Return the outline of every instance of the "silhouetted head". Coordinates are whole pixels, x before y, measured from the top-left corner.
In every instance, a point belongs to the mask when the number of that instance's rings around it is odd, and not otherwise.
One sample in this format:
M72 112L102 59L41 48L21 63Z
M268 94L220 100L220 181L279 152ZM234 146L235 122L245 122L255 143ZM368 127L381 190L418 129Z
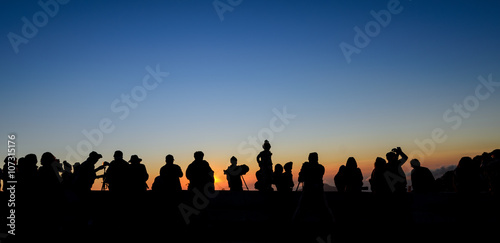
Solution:
M470 169L473 165L473 161L471 157L462 157L459 162L457 167L459 168L466 169Z
M174 160L174 159L173 155L169 154L165 157L165 160L166 164L173 164Z
M236 165L237 163L237 158L233 156L230 158L230 162L232 165Z
M199 161L203 160L204 156L204 153L201 151L196 151L194 154L195 161L196 160L201 160Z
M318 156L319 155L315 152L313 152L309 154L308 159L310 163L315 163L317 164L319 159Z
M47 166L56 161L56 157L51 153L50 152L46 152L42 155L41 160L41 162L42 166Z
M280 164L276 164L275 167L274 172L279 174L283 173L283 166Z
M384 168L386 164L386 160L380 157L377 157L375 162L374 165L375 168Z
M284 170L288 172L291 172L293 166L293 162L289 161L291 162L287 162L284 166Z
M355 159L356 158L350 157L349 157L346 163L346 168L354 169L357 168L357 163Z
M421 165L418 159L412 159L410 162L411 167L416 168L421 166Z
M101 158L102 158L102 155L94 151L92 151L89 155L89 159L95 163Z
M115 150L113 157L116 159L121 159L123 158L123 154L122 151L118 150L116 152Z
M14 156L6 156L4 160L4 163L12 162L15 163L17 162L17 158ZM14 158L11 158L12 157Z
M30 166L36 166L37 162L37 156L34 154L29 154L25 156L25 163Z
M495 159L500 159L500 149L496 149L494 150L490 153L492 158Z
M263 146L262 146L264 150L269 151L271 147L271 146L268 140L265 140Z
M131 164L137 163L137 164L141 162L143 160L137 156L139 155L132 155L129 161Z
M339 168L338 173L343 173L345 170L346 166L345 165L341 165Z
M398 157L396 153L392 152L388 152L386 155L387 162L389 162L397 160L397 156Z

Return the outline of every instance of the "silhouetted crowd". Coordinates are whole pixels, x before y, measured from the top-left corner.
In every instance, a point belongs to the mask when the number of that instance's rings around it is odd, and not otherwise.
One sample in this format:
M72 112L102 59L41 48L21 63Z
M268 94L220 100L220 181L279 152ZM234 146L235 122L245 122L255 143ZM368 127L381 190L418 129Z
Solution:
M89 192L97 178L103 178L102 188L117 193L134 193L143 192L149 189L146 181L150 178L145 165L141 163L142 159L133 154L128 161L124 160L122 151L115 151L112 162L103 162L101 166L95 166L103 156L93 150L84 162L72 165L65 161L61 163L52 153L47 152L42 155L39 168L36 154L29 154L17 160L15 174L19 191L33 193L40 191L54 192L68 190L74 191L78 196ZM500 149L473 157L464 157L460 159L456 169L446 172L442 177L435 179L430 170L422 165L417 159L411 159L411 186L407 187L407 179L402 167L409 157L398 147L386 154L386 160L380 157L376 158L369 182L372 192L377 194L390 193L401 193L412 191L417 193L438 192L488 192L497 193L499 186L500 160ZM294 186L292 171L293 162L287 162L284 166L277 164L273 167L271 147L270 143L266 140L263 145L263 151L257 155L257 161L260 169L256 173L257 180L254 186L258 191L273 191L273 184L278 191L292 191ZM186 177L189 181L188 190L196 188L201 191L208 190L215 190L214 183L214 173L209 164L204 158L203 152L198 151L194 153L194 160L187 168L185 172ZM368 187L363 187L363 176L354 157L349 157L345 165L341 165L333 180L338 192L360 192ZM182 190L180 179L185 175L180 167L174 163L174 156L170 154L165 157L165 165L161 167L159 175L154 180L151 190L161 192L174 192ZM324 169L311 169L311 165L319 162L303 162L298 178L299 184L303 183L303 190L323 190L323 181ZM230 166L224 171L231 191L243 191L243 185L249 189L243 177L250 170L247 165L238 165L237 158L233 156L230 160ZM8 158L6 156L3 171L6 172ZM7 182L7 173L2 173L2 179ZM2 189L6 191L6 182ZM102 170L103 174L97 175Z
M3 182L16 180L16 199L19 203L18 216L28 229L40 228L39 233L50 232L55 226L64 227L61 222L69 222L73 218L78 218L77 222L88 221L87 225L92 226L94 218L98 218L94 211L96 202L91 191L97 178L103 178L101 189L108 190L111 197L109 211L118 232L122 230L130 220L121 222L123 215L122 207L147 207L138 196L149 190L147 182L149 175L146 167L138 155L132 155L128 161L124 159L123 153L119 150L114 152L112 161L96 166L103 156L93 150L84 162L72 164L65 161L61 163L50 151L41 155L39 168L37 155L30 154L16 160L15 178L10 177L7 161L14 161L6 157L2 175ZM407 186L407 177L402 167L408 160L408 156L398 147L388 152L385 159L380 157L376 158L369 182L372 193L378 195L399 195L410 191L421 194L445 192L498 194L500 173L500 149L473 157L462 157L455 170L447 171L442 177L435 179L432 173L416 159L411 159L411 186ZM302 185L302 192L290 222L308 222L313 214L323 223L334 223L334 217L325 196L323 178L326 169L319 162L319 155L314 152L310 153L307 161L303 163L298 174L298 185L294 184L292 172L293 162L273 165L270 143L266 140L263 145L263 150L256 158L259 168L255 175L257 179L254 188L263 192L277 191L282 192L290 192ZM165 158L165 164L160 170L152 185L153 195L166 195L167 203L165 214L176 215L170 218L183 218L199 214L199 210L207 204L206 198L199 195L216 195L214 181L214 172L201 151L195 151L194 160L185 171L185 175L189 182L187 189L193 196L193 208L189 206L184 207L187 211L181 213L181 195L182 187L180 181L184 174L180 166L174 163L174 155L168 154ZM354 157L349 157L345 165L341 165L334 179L337 191L345 195L358 193L369 188L363 186L363 175ZM231 192L237 192L249 189L244 177L249 171L248 165L238 165L237 157L232 156L230 160L230 164L224 172ZM136 222L141 221L142 213L126 215ZM61 221L57 214L64 215L63 211L72 212L66 221ZM280 193L284 204L289 193ZM3 189L5 192L8 183L3 183ZM31 220L33 215L37 216L38 220ZM34 201L38 207L32 206Z

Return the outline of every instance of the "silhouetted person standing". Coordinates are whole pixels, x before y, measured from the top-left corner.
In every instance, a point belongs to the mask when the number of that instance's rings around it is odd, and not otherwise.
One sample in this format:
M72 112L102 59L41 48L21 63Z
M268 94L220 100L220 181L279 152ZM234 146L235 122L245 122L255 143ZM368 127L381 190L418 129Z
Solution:
M165 158L166 163L160 170L160 175L156 178L152 189L156 191L160 191L169 193L174 192L178 192L182 190L180 179L183 175L182 168L178 165L174 164L174 159L173 155L169 154Z
M273 164L271 158L272 154L270 151L271 146L268 140L265 140L263 146L262 146L264 150L259 153L257 157L257 160L260 170L256 172L257 181L255 184L255 188L260 191L273 191L272 184L272 179L273 173L272 168Z
M37 156L34 154L29 154L25 156L23 163L19 162L18 165L18 171L16 176L18 179L18 187L20 192L23 193L30 194L36 191L37 183L37 172L38 168L37 163Z
M199 190L200 192L204 192L205 189L212 192L215 190L214 181L214 172L207 161L203 160L204 156L204 152L198 151L194 153L195 160L187 167L186 172L186 177L190 182L188 186L188 190L192 191L195 189Z
M459 162L457 168L455 169L454 184L457 192L464 193L476 193L480 191L481 187L481 181L480 174L479 170L474 163L471 157L462 157Z
M344 175L345 187L345 192L361 192L361 190L363 183L363 178L361 170L357 167L357 163L355 159L353 157L349 157L346 163Z
M374 168L371 174L371 176L369 180L371 188L372 193L383 194L389 193L392 191L391 190L389 186L388 181L386 178L387 164L385 160L386 159L380 158L382 157L377 157L374 164Z
M242 175L246 174L249 170L248 166L244 165L237 166L237 158L233 156L230 160L231 165L225 170L224 169L224 173L226 176L230 190L231 191L243 191L243 187L241 177Z
M300 218L307 214L313 214L325 223L331 223L333 220L333 215L327 204L324 194L324 190L323 177L325 170L324 166L318 163L318 154L315 152L309 153L308 162L304 162L299 173L298 181L303 183L303 192L300 199L299 204L295 213L294 219Z
M293 162L287 162L284 166L284 172L282 176L282 177L283 183L282 181L284 191L292 191L294 186L293 177L292 172Z
M424 167L422 167L420 163L417 159L413 159L410 161L410 165L414 168L411 172L412 189L414 192L421 193L426 193L435 191L435 179L431 172L428 168Z
M129 183L128 184L129 176L130 166L128 162L123 159L123 153L118 150L113 154L114 160L110 164L106 173L105 181L109 186L109 190L112 192L116 192L123 193L127 191Z
M130 183L129 181L130 186L130 190L133 192L143 192L147 190L148 188L147 181L149 177L147 170L145 165L140 163L143 160L136 155L132 155L129 161L130 163Z
M396 148L392 149L392 151L386 154L387 162L387 171L385 174L385 176L388 181L389 186L392 192L397 193L404 193L408 190L406 190L407 183L405 174L401 166L407 161L408 157L403 152L400 147ZM401 156L401 159L398 157Z
M61 183L62 179L61 179L59 174L57 165L59 162L53 154L49 152L45 152L41 158L41 166L38 171L39 175L39 184L40 182L39 188L43 191L53 193L57 193L62 192L62 187Z
M102 155L94 151L92 151L86 161L80 164L78 171L75 173L74 184L73 182L74 190L78 193L85 193L90 191L92 187L97 176L96 175L97 170L95 169L95 165L102 156Z

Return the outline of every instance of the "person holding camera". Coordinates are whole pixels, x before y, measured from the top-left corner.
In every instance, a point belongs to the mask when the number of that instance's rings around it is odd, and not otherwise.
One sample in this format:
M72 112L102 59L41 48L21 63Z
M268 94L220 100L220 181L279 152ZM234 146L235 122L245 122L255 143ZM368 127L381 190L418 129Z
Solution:
M388 183L393 193L405 193L406 191L407 182L405 174L401 166L408 160L408 156L404 153L400 147L391 149L393 150L386 154L387 161L387 165L386 180L389 180ZM401 156L401 159L398 158Z

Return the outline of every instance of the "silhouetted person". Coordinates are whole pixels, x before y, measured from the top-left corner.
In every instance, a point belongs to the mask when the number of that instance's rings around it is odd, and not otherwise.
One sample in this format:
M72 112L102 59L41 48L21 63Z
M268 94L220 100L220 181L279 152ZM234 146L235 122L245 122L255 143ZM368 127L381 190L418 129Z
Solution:
M37 172L38 168L37 163L37 156L34 154L29 154L24 157L23 163L18 162L18 170L17 174L19 191L27 193L31 193L36 190L37 184Z
M194 153L195 160L187 167L186 172L186 178L190 181L188 186L188 190L192 191L195 189L200 190L198 191L203 192L206 190L211 191L215 191L214 180L214 172L207 161L203 160L204 156L203 152L199 151Z
M349 157L346 163L345 172L344 171L345 191L348 192L361 192L361 190L363 183L363 176L361 170L357 167L357 163L355 159L353 157Z
M455 192L454 179L454 170L450 170L450 171L445 172L441 177L436 179L435 186L436 184L436 190L439 192Z
M225 170L224 169L224 173L226 176L230 190L231 191L243 191L243 187L242 183L241 176L247 173L249 170L248 166L244 165L238 166L237 163L237 158L233 156L230 160L231 165Z
M105 183L108 183L109 187L109 191L114 192L122 193L128 190L129 181L130 167L129 163L123 159L123 153L118 150L113 154L114 159L109 165L105 178Z
M273 176L272 181L272 185L273 183L276 187L277 191L284 191L283 178L282 180L283 174L283 166L280 164L276 164L274 168Z
M457 192L464 193L475 193L480 191L481 187L481 180L480 176L479 169L472 159L473 158L467 157L462 157L459 162L457 167L455 170L454 184Z
M385 174L385 176L388 181L389 186L392 192L397 193L404 193L408 190L406 189L407 185L406 176L401 166L407 161L408 157L403 152L400 147L396 148L392 149L392 151L386 154L387 162L387 171ZM401 156L401 159L398 157Z
M303 183L303 192L299 201L299 205L295 213L294 219L302 218L305 215L314 215L319 218L321 222L329 223L333 222L333 215L327 204L324 194L324 190L323 177L325 170L324 166L318 163L318 154L315 152L309 153L308 162L304 162L300 171L298 179L299 183Z
M294 186L292 170L293 164L293 162L287 162L284 166L284 172L282 176L282 177L283 183L282 181L284 191L292 191Z
M148 188L147 181L149 177L147 170L145 165L140 163L143 160L136 155L132 155L129 161L130 163L130 180L129 184L130 186L130 190L133 192L143 192L147 190Z
M62 187L61 185L62 179L59 174L58 167L59 162L53 154L49 152L45 152L41 158L41 166L38 171L39 177L39 188L46 192L53 192L57 193L62 191Z
M80 164L78 171L75 174L74 182L73 184L75 192L80 194L89 192L91 189L97 176L96 175L97 169L96 171L95 165L98 161L103 156L94 151L92 151L84 162Z
M3 171L0 171L1 173L0 172L3 182L2 189L4 192L7 191L8 185L6 182L12 179L9 178L9 171L8 167L9 167L9 162L11 162L11 164L10 165L15 164L13 165L17 166L17 158L16 158L12 156L6 156L4 160L4 162Z
M160 175L156 178L154 184L153 182L152 190L157 191L169 193L178 192L182 190L180 179L183 175L183 172L179 165L174 164L174 156L170 154L165 157L166 164L160 169Z
M374 164L374 168L371 174L371 178L369 180L372 192L379 194L383 194L390 193L391 191L386 177L387 165L386 161L382 158L381 157L377 157Z
M500 191L500 149L496 149L492 151L492 152L484 156L490 156L489 160L487 162L484 167L484 173L488 183L490 190L493 194L498 194Z
M345 165L341 165L337 173L334 177L334 181L337 191L342 193L345 192L346 183L345 180Z
M414 168L411 172L412 189L414 192L421 193L426 193L435 191L435 179L431 172L428 168L424 167L422 167L420 163L417 159L413 159L410 161L410 165Z
M272 172L273 174L272 168L273 164L271 158L272 154L270 151L271 146L268 140L265 140L263 146L262 146L264 150L259 153L257 157L257 160L260 170L256 172L257 181L255 184L255 188L260 191L273 191L272 184Z

